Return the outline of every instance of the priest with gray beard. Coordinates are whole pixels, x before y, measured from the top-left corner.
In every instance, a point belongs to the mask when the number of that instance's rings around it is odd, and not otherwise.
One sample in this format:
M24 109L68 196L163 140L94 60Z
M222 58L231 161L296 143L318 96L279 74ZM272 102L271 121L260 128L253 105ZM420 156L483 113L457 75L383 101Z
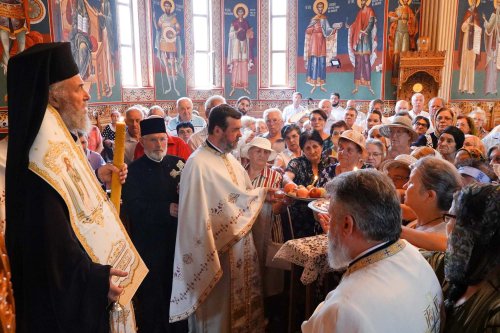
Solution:
M401 228L401 213L398 196L389 178L376 170L361 170L341 174L326 185L331 199L329 208L330 224L328 235L329 249L328 253L330 266L336 270L343 270L347 268L338 287L329 293L324 301L316 309L310 318L302 324L302 332L374 332L399 333L440 332L441 310L443 299L440 285L431 267L415 247L400 238Z
M9 138L6 171L6 210L7 218L6 243L11 265L16 307L16 332L49 332L110 333L109 303L117 301L124 290L126 276L138 283L142 280L143 264L123 230L117 214L96 180L81 147L75 143L77 130L85 131L89 124L87 103L90 97L78 72L78 68L72 57L70 43L49 43L35 45L10 59L8 69ZM111 267L108 255L116 241L123 245L123 251L137 270L121 266L125 271ZM118 168L106 164L98 169L97 174L102 181L111 181L111 172L119 172ZM121 167L120 180L125 181L127 167ZM135 331L131 324L125 332Z
M129 165L128 179L123 188L122 198L124 211L130 222L130 235L137 249L150 271L137 292L135 300L135 309L138 328L138 332L152 332L163 333L187 331L187 321L182 321L169 324L168 319L169 307L172 287L173 265L176 239L179 195L178 190L181 171L184 165L184 161L178 157L166 154L168 141L164 119L153 116L140 122L141 135L140 142L144 148L144 155Z

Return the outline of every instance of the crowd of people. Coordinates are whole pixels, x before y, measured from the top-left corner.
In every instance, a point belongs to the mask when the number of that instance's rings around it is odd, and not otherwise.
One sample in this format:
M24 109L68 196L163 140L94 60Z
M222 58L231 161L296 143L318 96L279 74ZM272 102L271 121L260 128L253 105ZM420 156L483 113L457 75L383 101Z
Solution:
M446 107L444 100L437 97L430 100L427 113L423 95L415 94L410 101L397 101L395 115L386 118L383 101L377 99L370 102L368 110L360 110L355 101L350 101L344 110L340 105L340 95L334 92L329 99L320 100L317 108L301 106L302 94L295 92L291 105L282 110L275 108L264 110L262 119L250 116L253 101L248 97L241 97L232 108L221 95L212 96L205 102L205 114L207 122L197 115L191 100L185 97L178 99L174 117L167 115L158 105L148 109L138 104L125 111L125 121L129 128L134 129L134 120L140 118L140 124L156 118L158 124L165 123L168 146L167 154L176 156L189 165L190 155L197 156L196 151L206 147L232 157L227 163L232 166L231 175L244 172L232 181L244 183L247 189L269 188L280 189L288 184L325 187L340 176L358 170L371 169L387 176L395 190L401 216L398 220L400 238L421 249L432 251L446 251L448 244L445 217L452 205L453 197L464 185L489 183L497 184L499 146L498 141L481 140L488 134L484 128L485 114L480 108L469 115L457 114L456 110ZM252 214L256 220L252 228L256 254L260 261L258 265L262 278L260 286L263 291L259 302L272 302L272 296L283 292L283 271L272 266L268 259L273 247L289 239L305 237L328 233L331 215L314 214L305 201L275 198L270 202L263 200L263 208ZM231 322L231 314L236 310L226 303L226 318L208 311L221 301L200 294L196 300L202 304L185 304L184 313L195 312L195 317L175 315L170 319L199 318L191 323L200 329L213 328L224 331L222 321ZM229 114L230 119L238 119L240 124L228 138L226 134L221 147L209 139L215 135L210 132L211 115L214 110ZM136 151L132 159L125 158L131 168L138 165L137 147L141 145L140 125L127 134L136 139L127 141L127 151ZM183 186L193 186L193 176L207 179L207 175L193 175L184 170L181 174L180 192L187 191ZM178 215L179 221L209 219L211 212L202 211L195 215L191 212ZM171 260L175 269L183 270L182 258L178 258L180 248L189 247L189 244L178 245L176 255L171 244ZM256 319L265 315L272 321L272 312L249 311L246 317ZM199 226L192 230L180 222L183 235L193 233L201 238ZM186 210L192 209L191 205L181 201L187 195L193 201L192 195L184 194L177 203ZM124 207L135 211L140 205L124 200ZM221 262L221 266L238 277L237 269ZM174 289L187 290L185 283L177 284L174 278ZM196 205L207 208L203 199L197 198ZM132 187L150 187L142 180ZM211 323L206 326L196 326L198 322ZM213 179L226 178L221 175L212 175ZM214 288L202 285L193 289ZM221 248L217 246L211 250L217 250L222 255ZM219 207L224 204L217 195ZM174 301L177 295L175 291L171 294ZM228 332L237 328L229 325ZM147 215L143 206L142 218ZM200 194L210 195L203 189ZM240 242L242 238L238 237L233 242ZM304 325L305 332L311 324ZM163 277L171 283L172 278ZM111 125L105 132L112 131ZM206 169L214 167L205 164ZM225 289L230 294L233 290Z
M171 113L157 106L134 105L126 110L125 165L119 169L107 163L113 160L118 112L111 113L111 122L101 131L88 123L87 106L88 97L75 64L63 65L68 58L67 44L54 42L12 58L8 66L27 73L34 66L49 66L39 100L28 101L17 92L23 84L34 90L41 86L9 76L9 111L10 131L7 160L7 247L12 263L12 279L16 300L19 332L109 332L108 305L118 300L124 288L118 284L137 273L127 265L127 270L112 268L110 258L101 259L95 252L106 244L115 252L127 245L137 268L143 260L149 271L133 298L138 332L240 332L280 331L274 325L273 297L284 292L285 272L271 260L277 247L290 239L328 234L329 265L335 270L345 270L343 279L302 325L302 332L337 331L383 332L445 332L494 330L500 328L500 206L500 146L496 127L489 136L485 128L485 113L479 109L466 116L448 107L441 97L430 99L427 113L423 94L415 94L410 101L397 101L395 115L388 117L382 100L374 99L364 111L351 99L343 110L338 92L308 108L302 106L302 93L293 93L293 103L282 111L276 108L264 110L261 119L252 118L252 99L241 96L233 107L220 95L206 99L203 118L188 97L180 97ZM105 231L95 244L87 243L88 224L100 224L104 218L93 208L107 205L96 184L109 185L111 174L119 172L123 186L122 211L129 235L116 244ZM326 187L330 200L328 214L314 214L305 201L282 196L280 189L299 185ZM52 160L37 153L47 140ZM46 129L51 116L59 126L54 133ZM78 161L88 158L88 169ZM430 251L425 257L417 248Z

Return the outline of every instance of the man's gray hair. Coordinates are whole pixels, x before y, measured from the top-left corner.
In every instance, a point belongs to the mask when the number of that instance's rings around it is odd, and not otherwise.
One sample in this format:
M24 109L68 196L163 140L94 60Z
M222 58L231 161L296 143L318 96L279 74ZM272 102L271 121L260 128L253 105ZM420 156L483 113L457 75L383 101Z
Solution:
M342 210L341 214L349 215L353 217L355 224L366 240L375 241L391 241L399 239L401 232L401 213L400 202L394 186L390 178L376 170L367 169L343 173L336 177L326 185L327 190L332 200L339 204Z
M279 114L281 118L283 118L282 111L277 108L268 108L270 109L266 109L263 114L263 119L266 120L267 120L267 116L271 113L277 113Z
M256 119L254 117L248 116L242 116L241 120L242 126L242 128L248 128L251 124L255 124L256 123Z
M161 111L163 113L163 117L165 115L165 111L164 110L161 106L157 105L154 105L149 108L148 117L154 114L154 111L157 110Z
M445 211L449 210L453 200L453 196L456 191L460 190L461 186L461 177L454 165L443 159L430 156L425 157L420 159L411 166L411 170L418 170L422 184L425 190L431 190L435 192L437 197L437 204L439 209Z
M326 99L322 99L318 104L318 108L323 108L323 104L325 103L329 103L331 104L330 100Z
M479 107L475 107L473 111L471 112L470 112L469 116L471 117L476 114L482 116L480 117L484 120L482 121L486 120L486 112L482 109Z
M145 118L144 110L144 106L140 105L139 103L128 108L125 112L125 117L132 111L137 111L141 112L142 116L142 118Z
M180 102L185 101L189 101L191 104L192 106L193 104L192 100L188 97L182 97L178 99L177 98L176 104L176 108L178 108L180 103Z
M411 100L413 103L414 98L419 97L420 97L424 98L424 102L425 102L425 96L421 93L416 93L412 95Z
M57 96L57 97L61 96L64 90L65 84L65 80L61 81L59 81L54 83L49 86L49 94L53 94Z
M219 95L212 95L206 100L204 106L205 110L210 109L211 109L214 107L214 103L217 101L219 101L223 102L218 104L226 104L226 100L223 96Z
M445 99L437 96L435 97L434 97L430 99L428 105L429 103L429 107L435 100L440 100L444 108L446 104L446 101L444 100Z
M357 109L353 107L347 107L345 110L346 112L352 110L353 112L354 110L357 116L358 114L359 113Z

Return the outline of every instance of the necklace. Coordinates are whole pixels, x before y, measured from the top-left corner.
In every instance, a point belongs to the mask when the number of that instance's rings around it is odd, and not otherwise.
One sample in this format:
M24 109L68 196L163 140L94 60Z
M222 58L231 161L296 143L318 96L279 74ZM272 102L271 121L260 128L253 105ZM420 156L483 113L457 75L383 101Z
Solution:
M442 215L440 216L439 216L422 224L417 224L416 227L422 227L438 220L443 218L443 215Z

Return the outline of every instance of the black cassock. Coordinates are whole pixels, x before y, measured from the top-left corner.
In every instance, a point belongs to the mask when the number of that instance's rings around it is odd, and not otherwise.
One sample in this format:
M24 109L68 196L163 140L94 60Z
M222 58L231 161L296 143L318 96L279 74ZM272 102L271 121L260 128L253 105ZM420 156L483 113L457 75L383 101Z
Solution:
M81 245L71 227L68 210L62 198L50 185L30 171L26 170L22 178L29 184L24 203L24 211L17 215L19 219L8 221L6 233L7 247L10 258L16 310L17 333L45 332L58 333L76 332L81 333L109 333L108 299L110 266L93 263ZM9 205L8 209L17 209Z
M178 187L180 179L180 174L174 174L180 169L177 165L181 159L167 154L161 162L152 161L146 155L130 164L128 168L128 176L123 188L122 198L124 211L129 221L131 239L149 270L148 274L135 294L134 305L139 333L174 332L187 332L187 322L185 321L169 324L169 310L171 291L177 227L177 218L170 215L170 204L179 202Z

